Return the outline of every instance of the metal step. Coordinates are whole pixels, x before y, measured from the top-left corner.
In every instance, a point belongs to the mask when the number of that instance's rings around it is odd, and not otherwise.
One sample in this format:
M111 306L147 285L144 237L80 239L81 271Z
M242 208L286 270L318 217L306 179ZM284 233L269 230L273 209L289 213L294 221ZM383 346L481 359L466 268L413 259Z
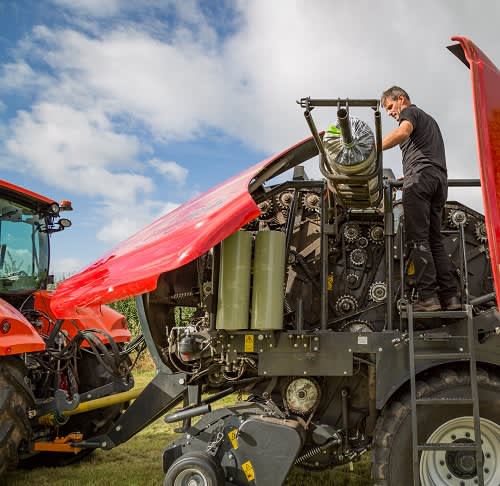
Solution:
M413 311L413 318L416 319L439 318L441 319L446 318L453 319L466 318L468 314L467 311L459 310L455 311ZM408 317L408 313L406 311L402 313L402 316L406 318Z
M420 451L442 451L440 450L447 451L476 451L478 445L474 441L470 443L437 443L419 444L416 448Z
M471 358L470 353L463 352L463 353L458 352L456 353L443 353L437 351L433 353L414 353L415 360L440 360L453 359L466 360Z
M416 400L417 405L469 405L473 404L472 398L422 398Z

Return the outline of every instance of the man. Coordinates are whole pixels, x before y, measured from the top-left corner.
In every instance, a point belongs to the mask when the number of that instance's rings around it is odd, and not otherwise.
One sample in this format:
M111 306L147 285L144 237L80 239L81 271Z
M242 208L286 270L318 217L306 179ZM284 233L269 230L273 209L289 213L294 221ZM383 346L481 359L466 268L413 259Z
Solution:
M433 118L411 102L408 93L396 85L382 93L381 103L389 115L399 122L399 126L385 137L382 144L383 151L392 148L399 144L403 160L403 194L402 198L404 213L406 240L412 247L418 299L413 305L413 311L459 310L461 306L457 283L449 258L445 251L441 231L442 209L447 199L447 173L444 144L438 124Z

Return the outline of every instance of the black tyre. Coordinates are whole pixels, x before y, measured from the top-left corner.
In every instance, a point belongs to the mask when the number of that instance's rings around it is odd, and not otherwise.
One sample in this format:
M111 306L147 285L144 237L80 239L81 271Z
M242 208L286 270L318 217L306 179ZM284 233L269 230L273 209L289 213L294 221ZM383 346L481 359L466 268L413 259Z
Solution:
M20 358L14 357L0 357L0 477L7 471L15 468L18 463L18 450L23 442L28 443L31 437L31 429L27 412L33 405L33 398L30 390L25 380L26 370Z
M173 462L166 474L163 485L166 486L223 486L225 482L224 477L224 473L221 466L217 463L213 457L201 452L188 452Z
M63 436L76 432L82 433L85 439L105 433L126 407L128 404L119 404L72 416L65 425L59 428L58 435ZM83 396L85 392L107 384L116 379L109 370L102 365L93 354L84 352L78 365L79 387L79 394ZM76 454L72 453L42 452L23 460L20 465L25 468L48 467L54 467L65 466L77 462L92 453L95 449L84 449Z
M372 474L375 486L396 486L413 484L410 397L409 392L393 400L386 406L378 420L374 436ZM494 406L494 400L498 401L500 394L500 376L486 369L478 368L478 384L481 403L481 438L483 442L484 476L486 486L499 486L500 480L500 408ZM458 406L454 405L442 406L420 406L418 411L419 427L419 442L471 442L474 436L471 405ZM420 469L420 478L422 486L469 485L477 484L475 452L426 451L421 454ZM460 398L470 396L470 379L468 371L464 366L456 369L444 368L421 378L417 383L417 397Z

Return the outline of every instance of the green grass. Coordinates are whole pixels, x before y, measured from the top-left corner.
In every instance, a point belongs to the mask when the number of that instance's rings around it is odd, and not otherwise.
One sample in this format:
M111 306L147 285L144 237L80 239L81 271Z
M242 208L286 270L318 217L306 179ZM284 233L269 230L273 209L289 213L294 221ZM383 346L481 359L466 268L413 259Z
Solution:
M10 486L24 486L28 484L40 486L81 486L85 485L114 486L161 486L164 476L161 463L162 452L166 444L178 437L173 431L174 426L166 424L163 420L159 419L127 442L109 451L98 450L77 464L60 468L41 468L30 471L19 470L7 475L6 484ZM313 473L294 467L286 483L290 486L316 485L327 486L369 486L370 482L370 461L366 459L354 464L354 471L350 473L348 465L334 470ZM150 371L142 371L136 375L136 385L143 386L153 377ZM231 402L226 398L226 404Z

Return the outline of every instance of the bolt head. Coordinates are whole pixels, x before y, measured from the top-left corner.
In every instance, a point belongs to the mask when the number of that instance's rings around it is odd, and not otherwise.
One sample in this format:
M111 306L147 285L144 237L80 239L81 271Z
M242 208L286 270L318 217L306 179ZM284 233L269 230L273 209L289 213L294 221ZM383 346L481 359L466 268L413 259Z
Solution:
M313 350L314 351L318 351L318 347L314 347Z
M348 371L347 373L347 370L344 370L343 374L346 375L347 375Z
M180 378L178 381L178 382L180 385L184 385L185 384L185 380L184 378Z
M379 347L378 350L380 352L382 352L383 348L381 347Z
M116 431L120 431L122 428L122 426L121 425L117 425L115 428Z

